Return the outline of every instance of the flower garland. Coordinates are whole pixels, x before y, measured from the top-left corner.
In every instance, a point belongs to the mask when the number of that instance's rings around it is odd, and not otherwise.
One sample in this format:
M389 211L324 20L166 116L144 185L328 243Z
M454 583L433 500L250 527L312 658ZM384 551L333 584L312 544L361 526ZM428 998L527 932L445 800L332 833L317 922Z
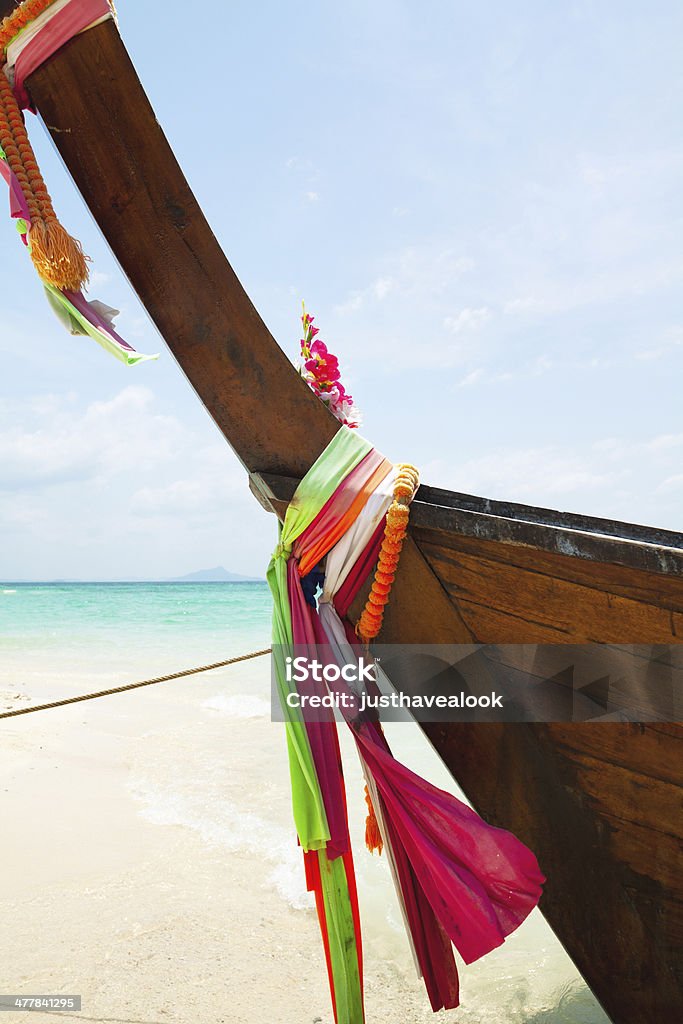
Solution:
M384 537L379 555L378 563L368 599L356 626L356 633L363 643L368 643L378 635L381 629L385 607L388 601L397 568L401 550L406 535L409 518L409 504L417 489L419 482L419 472L414 466L407 464L399 464L399 472L393 492L393 501L387 513Z
M12 39L30 23L45 11L55 0L24 0L24 2L0 22L0 48L2 60L4 63L4 53Z
M42 281L61 290L79 291L88 281L87 259L80 243L69 234L58 220L28 137L19 105L2 67L5 61L5 52L12 39L32 21L50 7L53 0L27 0L0 23L0 145L23 193L31 218L27 238L31 258Z
M31 258L38 273L42 280L62 290L79 291L88 279L87 259L79 242L70 236L58 220L26 132L21 113L10 85L0 67L0 143L10 167L16 176L29 209L31 221L27 237Z
M301 340L301 352L302 364L298 370L314 392L340 422L352 428L358 427L361 420L360 413L354 405L352 396L347 393L340 379L339 361L328 349L325 343L315 338L320 329L313 326L314 317L307 313L302 303L303 313L301 318L303 326L304 336Z

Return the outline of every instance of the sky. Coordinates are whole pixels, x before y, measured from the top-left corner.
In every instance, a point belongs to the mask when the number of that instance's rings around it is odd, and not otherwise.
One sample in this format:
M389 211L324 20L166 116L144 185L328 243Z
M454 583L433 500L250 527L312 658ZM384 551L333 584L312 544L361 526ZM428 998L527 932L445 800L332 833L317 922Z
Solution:
M391 459L416 463L426 483L481 495L680 530L683 522L683 425L681 421L683 157L680 44L683 10L677 2L466 3L455 0L290 3L204 4L205 21L179 68L188 5L171 0L159 5L118 0L121 32L152 105L224 250L267 325L292 359L298 357L300 301L305 299L363 414L362 433ZM66 335L50 311L9 217L0 224L0 353L0 579L166 577L220 564L235 572L261 576L276 539L276 523L251 498L243 471L129 288L37 121L32 118L30 134L59 216L94 259L90 295L120 309L117 329L141 352L160 352L160 360L127 369L88 340Z

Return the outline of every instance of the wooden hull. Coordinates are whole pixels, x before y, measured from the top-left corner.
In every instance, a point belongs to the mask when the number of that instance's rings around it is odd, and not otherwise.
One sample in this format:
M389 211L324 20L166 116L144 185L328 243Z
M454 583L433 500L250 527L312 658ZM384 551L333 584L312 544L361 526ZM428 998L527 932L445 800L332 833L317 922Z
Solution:
M215 240L158 125L115 28L109 22L72 41L29 79L31 93L67 166L120 263L199 396L249 471L261 500L278 510L288 497L275 489L282 477L300 478L331 438L338 426L293 370L248 299ZM513 830L534 849L548 880L542 909L612 1019L619 1024L645 1024L682 1015L681 985L675 974L683 939L680 838L681 732L677 726L604 724L514 725L427 726L429 737L478 810L490 821ZM406 545L383 632L386 642L556 642L585 640L656 644L678 642L683 635L683 589L679 551L671 537L623 539L616 523L610 540L594 528L564 527L533 509L523 519L485 502L423 489L414 508L412 540ZM13 6L0 0L0 15Z
M427 725L425 731L461 786L486 820L511 830L535 850L548 879L540 908L614 1022L642 1024L681 1017L683 1006L683 728L673 724L570 723L566 724L469 724ZM683 638L683 537L677 534L587 519L423 489L413 514L413 536L475 641L494 644L600 642L653 645L677 643ZM683 719L683 694L679 694L672 718Z
M570 723L566 724L457 724L425 727L429 737L477 808L489 821L511 829L535 850L548 880L540 907L614 1022L653 1022L679 1016L683 1010L683 801L682 797L683 729L673 724ZM483 643L558 643L598 641L614 643L671 644L683 638L683 536L549 513L442 494L447 506L435 504L416 511L414 537L475 639ZM610 527L613 537L596 532ZM494 505L495 516L482 511Z
M683 728L677 724L569 723L424 725L425 732L473 804L489 822L512 830L536 852L547 880L540 908L615 1024L653 1024L683 1012ZM679 643L683 635L683 536L671 532L495 502L421 486L411 510L412 536L449 596L470 641L493 644L559 644L593 642L653 645L653 657L661 644ZM390 634L425 643L436 642L427 625L392 601L386 618ZM292 494L297 481L268 476L259 482L280 512ZM672 718L683 718L683 693L678 692Z
M613 1021L648 1024L681 1018L681 949L683 941L683 896L681 880L681 731L677 725L566 724L462 725L427 727L428 735L466 792L490 822L510 829L536 851L547 878L541 909Z

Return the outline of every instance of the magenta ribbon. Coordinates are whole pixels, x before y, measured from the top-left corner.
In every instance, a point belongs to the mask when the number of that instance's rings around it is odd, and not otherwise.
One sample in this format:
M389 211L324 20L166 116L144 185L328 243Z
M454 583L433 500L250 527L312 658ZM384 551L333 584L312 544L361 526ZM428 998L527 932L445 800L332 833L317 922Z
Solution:
M453 1008L459 1003L459 982L451 942L468 964L501 945L539 902L544 878L533 853L510 832L488 825L468 805L416 775L394 758L378 723L345 714L363 762L372 778L381 802L381 816L392 855L415 951L433 1010ZM295 650L324 662L333 660L333 642L316 610L304 600L297 562L314 542L329 552L336 540L325 546L325 538L335 536L333 526L349 510L355 495L383 458L374 450L348 475L296 543L288 567L288 585ZM305 722L331 832L330 856L337 856L349 850L348 828L336 729L331 710L325 721ZM356 561L333 601L342 619L376 563L385 525L381 523ZM350 622L342 621L348 640L358 654L362 653ZM327 684L328 691L342 694L344 684Z
M0 173L8 185L9 193L10 216L14 219L24 219L29 227L30 225L30 215L27 203L18 180L9 165L4 159L0 158ZM25 232L22 232L22 239L27 245L27 237Z
M25 86L26 79L58 50L75 36L103 16L112 12L108 0L72 0L63 9L48 21L44 27L21 52L14 66L14 92L20 107L24 109L32 109L31 100Z

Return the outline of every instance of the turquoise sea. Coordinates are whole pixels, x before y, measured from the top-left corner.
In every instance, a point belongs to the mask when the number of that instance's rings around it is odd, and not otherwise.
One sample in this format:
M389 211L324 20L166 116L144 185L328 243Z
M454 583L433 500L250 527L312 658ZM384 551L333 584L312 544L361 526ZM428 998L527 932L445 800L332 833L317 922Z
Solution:
M235 851L254 850L254 837L262 836L272 868L272 891L299 913L312 914L291 821L282 725L270 722L268 657L245 664L41 714L58 730L78 728L106 738L109 756L119 761L127 789L145 822L187 830L229 858ZM110 687L229 658L269 646L271 603L267 583L22 583L0 582L0 710ZM501 948L462 972L463 1006L447 1019L471 1024L609 1024L540 914L536 912ZM364 811L362 781L351 739L341 736L353 837L358 848L357 873L369 962L381 959L412 992L417 983L385 862L363 852ZM419 729L411 724L392 723L386 733L397 757L438 785L462 795ZM6 721L17 743L31 734L31 719L22 717ZM429 1020L427 999L417 990L416 1002ZM268 785L253 777L255 758ZM152 714L155 728L141 725Z
M39 682L41 690L63 688L67 694L83 683L89 691L226 659L270 645L271 600L266 581L251 583L0 583L0 687L24 686Z

